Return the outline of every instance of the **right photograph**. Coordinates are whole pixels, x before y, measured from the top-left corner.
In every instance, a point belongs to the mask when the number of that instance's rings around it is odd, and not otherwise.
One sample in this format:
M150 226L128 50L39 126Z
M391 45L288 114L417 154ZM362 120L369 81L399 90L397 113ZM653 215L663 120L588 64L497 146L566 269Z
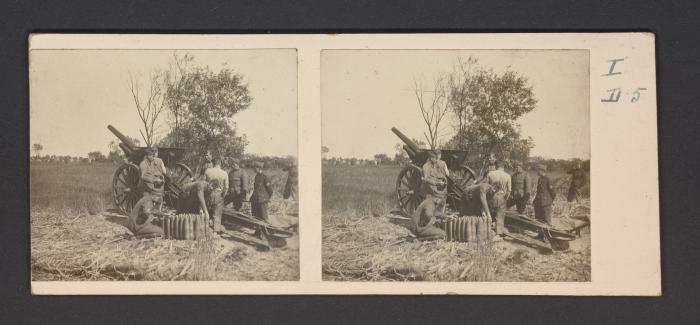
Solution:
M324 50L321 55L322 175L322 268L324 281L416 281L591 282L591 248L589 50Z

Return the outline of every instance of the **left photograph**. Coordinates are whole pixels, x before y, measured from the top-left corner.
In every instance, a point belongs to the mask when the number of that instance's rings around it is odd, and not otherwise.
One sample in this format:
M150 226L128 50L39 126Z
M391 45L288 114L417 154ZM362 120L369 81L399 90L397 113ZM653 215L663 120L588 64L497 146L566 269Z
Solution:
M299 269L297 149L297 51L292 49L220 50L31 50L29 54L30 104L30 144L31 281L299 281Z

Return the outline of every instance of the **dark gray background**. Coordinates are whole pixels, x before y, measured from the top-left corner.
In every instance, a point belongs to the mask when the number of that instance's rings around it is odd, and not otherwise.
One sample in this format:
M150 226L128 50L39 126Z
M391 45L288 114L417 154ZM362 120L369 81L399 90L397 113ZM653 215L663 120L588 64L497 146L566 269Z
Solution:
M700 115L698 59L699 4L693 1L660 2L555 0L534 2L493 0L469 2L443 1L331 1L277 2L256 0L232 1L60 1L48 2L15 0L0 2L0 109L0 162L3 174L0 184L0 260L1 284L0 323L90 323L306 323L310 322L397 323L432 322L449 323L564 323L568 324L673 323L698 323L698 281L700 235L698 231L697 182ZM239 33L413 32L524 32L648 31L656 34L662 236L663 297L657 298L611 297L513 297L317 296L266 297L262 296L38 297L31 296L29 290L28 115L27 36L31 32Z

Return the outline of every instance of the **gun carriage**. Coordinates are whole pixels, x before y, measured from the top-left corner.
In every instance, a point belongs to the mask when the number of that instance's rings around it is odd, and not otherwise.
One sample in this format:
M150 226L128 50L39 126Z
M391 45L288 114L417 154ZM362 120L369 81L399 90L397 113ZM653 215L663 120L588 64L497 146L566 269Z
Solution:
M420 148L418 145L396 128L391 129L404 143L403 149L407 152L411 164L403 168L399 174L396 184L397 199L400 207L403 213L409 215L413 213L425 197L422 188L422 166L428 161L429 155L429 150ZM476 173L466 164L469 157L467 151L455 150L441 150L441 158L446 164L451 175L447 178L447 203L449 208L453 210L457 210L461 202L466 196L464 190L467 186L472 185L476 180Z
M129 214L134 206L143 195L143 190L141 182L140 162L144 159L147 147L137 147L130 140L110 124L107 128L121 141L119 145L128 160L119 166L114 174L112 184L112 191L115 204L122 214ZM163 160L166 170L164 177L164 193L163 200L169 212L165 215L172 214L172 219L176 219L174 213L191 212L182 206L187 205L181 186L193 180L193 171L185 164L180 162L186 149L182 148L158 147L158 157ZM268 240L274 239L277 246L284 246L286 238L293 236L293 232L287 229L274 226L267 222L258 219L248 214L229 208L225 208L222 215L224 223L233 223L236 228L243 227L261 230ZM174 235L167 237L184 239L190 237L183 235L188 233L185 220L187 216L193 220L199 217L199 215L183 215L182 224L172 224L173 231L177 230L180 236Z
M509 236L513 239L522 243L551 250L563 250L569 247L568 242L577 238L580 233L580 229L589 225L589 221L567 230L556 228L526 215L508 211L505 216L505 226L513 231ZM424 200L425 196L422 186L423 173L421 168L428 160L430 153L428 149L423 149L397 129L391 129L404 143L403 148L409 156L411 164L403 168L399 173L396 184L396 192L399 206L405 215L412 215L420 203ZM476 211L481 210L470 206L469 195L466 189L477 182L477 175L467 164L471 158L466 151L454 150L440 150L441 158L446 164L450 173L446 180L447 184L447 207L454 211L467 210ZM523 231L535 234L538 239L528 236L522 235ZM441 221L443 228L445 223ZM466 229L460 229L459 233Z
M143 190L141 186L141 173L139 167L140 162L143 160L146 153L146 147L137 147L125 136L113 126L109 124L108 128L121 142L119 146L125 154L127 161L119 166L114 174L112 184L112 190L114 202L117 208L124 214L128 214L136 203L143 196ZM181 193L180 187L192 178L193 173L189 167L185 164L180 162L186 150L182 148L159 147L158 150L158 157L163 160L166 167L166 174L164 178L164 194L163 198L167 207L175 207L177 201L180 197Z

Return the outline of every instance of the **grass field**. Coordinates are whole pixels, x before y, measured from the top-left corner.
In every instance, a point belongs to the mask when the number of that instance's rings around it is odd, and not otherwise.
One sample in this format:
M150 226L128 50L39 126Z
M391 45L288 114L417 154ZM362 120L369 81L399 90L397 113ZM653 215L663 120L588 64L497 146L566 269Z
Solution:
M324 280L371 281L420 280L439 281L590 281L590 234L584 231L581 238L573 242L571 250L545 255L525 246L504 241L490 245L478 246L471 244L439 241L435 242L420 242L411 240L411 235L405 225L387 217L397 206L395 192L396 179L402 167L397 166L324 166L322 207L323 211L323 276ZM575 207L564 200L571 176L566 173L552 171L549 175L558 194L552 211L555 216L566 216ZM554 224L566 228L569 220L565 218L555 218ZM531 179L534 187L537 179L533 172ZM588 185L583 192L588 194ZM584 205L589 205L586 199Z
M112 176L118 166L110 163L88 164L32 163L30 167L30 179L32 280L295 280L299 278L298 239L293 237L286 247L263 252L241 242L241 238L245 239L245 233L239 238L226 237L203 241L176 241L160 239L135 240L126 227L126 217L107 212L114 208L111 191ZM270 205L270 214L281 214L282 202L280 197L287 175L281 170L265 171L271 178L276 193Z

